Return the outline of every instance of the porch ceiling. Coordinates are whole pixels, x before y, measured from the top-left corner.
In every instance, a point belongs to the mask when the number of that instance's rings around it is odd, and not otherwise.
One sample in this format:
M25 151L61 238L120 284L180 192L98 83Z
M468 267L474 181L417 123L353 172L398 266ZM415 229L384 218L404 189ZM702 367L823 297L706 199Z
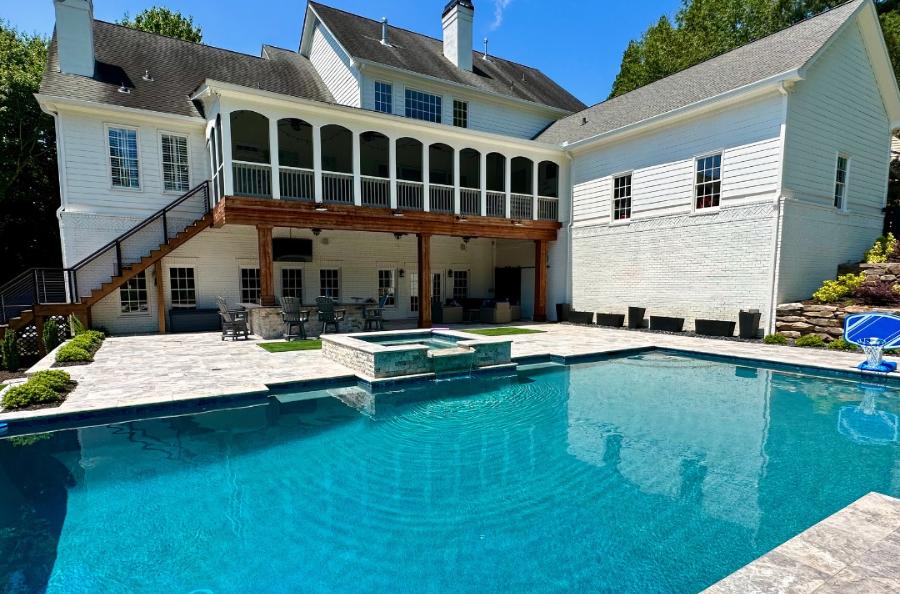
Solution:
M539 240L555 241L561 224L555 221L534 220L512 221L507 219L477 216L460 217L456 215L414 211L402 211L402 217L387 209L343 205L231 197L221 199L214 209L214 227L218 228L227 225L266 225L275 227L316 228L328 230L345 230L392 233L424 234L480 238ZM315 210L321 207L328 210Z

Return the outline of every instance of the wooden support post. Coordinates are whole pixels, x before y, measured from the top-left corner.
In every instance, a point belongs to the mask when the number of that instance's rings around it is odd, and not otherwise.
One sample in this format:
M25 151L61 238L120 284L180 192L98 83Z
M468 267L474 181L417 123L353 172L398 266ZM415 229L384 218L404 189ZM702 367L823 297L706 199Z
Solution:
M266 306L275 305L274 284L273 256L272 247L272 226L262 225L257 225L258 237L258 253L260 277L260 304Z
M432 286L430 260L430 234L417 234L418 253L417 257L418 271L418 294L419 298L418 327L423 328L430 328L432 325L432 301L431 290Z
M44 317L41 315L37 315L34 319L37 338L37 344L39 355L43 356L47 354L45 345L43 340L45 321Z
M157 261L154 265L154 273L156 292L157 309L159 333L166 334L167 330L167 324L164 289L163 272L161 261Z
M534 312L533 317L534 321L541 322L546 321L546 313L547 305L546 301L547 287L547 263L549 242L545 240L535 240L535 277Z

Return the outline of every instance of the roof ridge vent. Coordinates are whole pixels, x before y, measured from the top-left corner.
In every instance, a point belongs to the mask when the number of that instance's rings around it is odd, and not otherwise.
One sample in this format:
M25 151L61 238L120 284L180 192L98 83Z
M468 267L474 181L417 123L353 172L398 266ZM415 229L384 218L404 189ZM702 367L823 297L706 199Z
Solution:
M385 46L392 47L389 40L389 32L388 21L387 17L383 17L381 21L382 28L381 35L381 39L380 43Z

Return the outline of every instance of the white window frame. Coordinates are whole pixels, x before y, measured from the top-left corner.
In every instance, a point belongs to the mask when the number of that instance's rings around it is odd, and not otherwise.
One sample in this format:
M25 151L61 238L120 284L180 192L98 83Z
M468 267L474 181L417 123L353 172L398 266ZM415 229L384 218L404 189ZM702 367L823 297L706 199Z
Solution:
M174 264L168 267L168 289L170 305L172 308L187 309L193 309L197 308L198 300L198 274L197 267L193 265L188 265ZM192 305L176 304L174 297L174 286L172 283L172 270L176 269L189 269L193 271L194 293L194 304Z
M695 156L693 160L692 192L691 201L691 209L693 213L702 213L717 212L721 207L723 192L724 168L724 149L719 150ZM714 156L719 156L719 176L718 180L719 186L719 203L715 205L706 207L697 207L698 196L698 189L701 184L697 182L697 177L700 161Z
M139 127L135 126L113 123L104 123L104 131L103 144L105 148L107 164L108 187L113 191L132 192L142 192L144 175L143 171L141 155L141 131ZM138 176L138 183L137 187L132 187L118 186L113 183L112 157L110 149L109 136L110 129L135 131L136 153Z
M452 103L452 119L451 124L455 127L463 129L469 129L469 107L470 105L468 101L456 98L453 98ZM457 104L462 104L465 118L462 126L457 125Z
M610 203L610 225L622 225L631 223L633 215L633 207L634 171L625 171L611 175ZM628 216L620 219L615 219L616 205L616 181L627 176L631 178L628 185L629 189L628 199L629 201L628 210Z
M407 87L404 91L404 116L413 120L439 124L443 124L443 111L444 97L440 94L428 92L413 88ZM409 115L410 111L410 103L408 93L417 93L428 96L434 97L438 100L436 106L436 112L437 119L433 120L424 118L419 118Z
M150 317L151 301L148 275L146 269L137 274L120 286L118 291L119 295L119 315L126 317ZM139 278L143 278L144 282L145 304L145 310L131 311L124 312L122 308L125 302L122 298L122 294L123 290L132 291L126 287L130 282ZM156 279L156 282L162 282L161 279Z
M191 152L190 135L183 133L175 132L167 130L158 130L159 159L160 165L160 177L163 194L168 194L181 195L191 190L191 175L193 168L191 160ZM177 137L185 139L186 146L187 172L187 186L185 190L172 190L166 189L166 184L164 154L162 144L164 136Z
M393 83L381 80L374 80L374 96L373 107L376 112L389 114L393 114L394 101L393 90ZM391 108L386 111L379 109L379 85L383 85L387 87L388 91L389 103L388 107Z
M285 297L284 288L284 273L288 270L297 271L300 276L300 285L301 293L299 299L303 304L307 288L305 283L307 282L304 267L296 265L284 265L280 267L280 271L278 276L280 285L279 289L281 298Z
M832 205L838 212L847 212L848 208L848 193L851 162L851 158L849 154L844 152L836 152L834 174L834 189L832 197ZM839 164L841 158L845 160L844 180L842 186L841 205L835 204L837 197L837 192Z
M398 277L396 268L390 267L379 267L376 271L376 275L377 291L376 293L379 304L382 297L381 292L381 272L390 272L390 277L392 296L385 305L385 308L396 308L398 300L398 290L397 281Z
M328 297L339 303L341 302L341 296L343 291L342 282L342 273L340 267L328 266L324 266L318 269L318 290L319 296L326 296L324 294L322 282L322 272L326 270L333 270L337 272L337 289L338 293L337 297Z
M450 294L454 300L463 299L468 299L471 291L471 272L466 268L460 267L458 268L453 268L452 283L450 289ZM457 285L456 281L458 273L465 273L465 297L457 297L456 292Z

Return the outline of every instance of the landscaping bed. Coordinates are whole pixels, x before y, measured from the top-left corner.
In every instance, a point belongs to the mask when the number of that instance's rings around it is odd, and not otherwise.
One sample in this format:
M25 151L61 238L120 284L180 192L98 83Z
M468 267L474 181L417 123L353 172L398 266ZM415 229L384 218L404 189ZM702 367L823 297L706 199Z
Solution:
M75 337L58 349L56 353L56 357L54 367L62 367L87 364L93 362L95 353L99 350L103 343L105 336L102 332L90 330L85 330L76 334Z
M17 410L32 410L59 407L76 385L67 372L60 370L47 370L34 373L25 384L13 386L3 394L2 403L4 411Z

